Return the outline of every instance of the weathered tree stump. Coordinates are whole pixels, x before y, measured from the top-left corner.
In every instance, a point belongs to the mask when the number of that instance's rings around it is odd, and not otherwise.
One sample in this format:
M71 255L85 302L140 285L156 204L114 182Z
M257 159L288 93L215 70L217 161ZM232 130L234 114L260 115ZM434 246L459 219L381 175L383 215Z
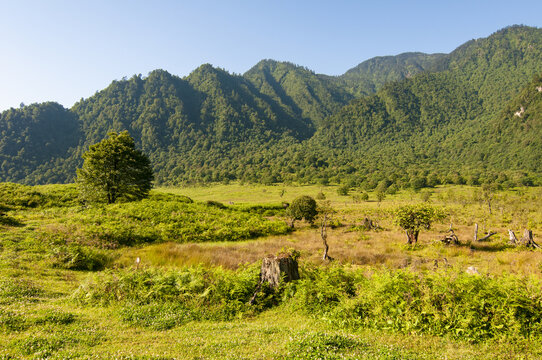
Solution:
M377 230L380 228L376 222L366 217L365 217L362 225L365 230Z
M509 244L516 245L518 244L518 240L513 230L509 229L508 228L509 238Z
M249 302L249 304L254 304L257 295L261 289L262 284L266 282L269 284L270 288L275 289L280 285L281 280L288 282L300 279L297 261L289 254L279 254L278 256L270 255L263 259L260 274L260 280L253 296Z
M441 238L440 241L447 245L453 244L455 245L459 245L460 243L460 242L457 236L453 230L451 229L450 229L448 234Z
M296 260L294 260L290 254L280 254L277 256L269 256L263 259L260 274L260 283L268 282L271 288L277 288L280 283L281 278L286 282L299 279L298 264Z
M521 244L527 247L532 248L541 248L539 247L541 246L534 242L532 231L532 230L525 229L524 232L523 236L521 240Z
M497 234L497 232L488 232L485 236L477 240L480 241L485 241L487 240L492 236Z

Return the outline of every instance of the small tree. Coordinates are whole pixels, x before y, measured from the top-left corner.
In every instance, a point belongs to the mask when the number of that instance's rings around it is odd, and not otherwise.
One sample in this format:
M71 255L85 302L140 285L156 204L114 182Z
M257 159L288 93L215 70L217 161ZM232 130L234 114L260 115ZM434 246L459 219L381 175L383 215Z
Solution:
M311 196L303 195L293 200L293 201L286 211L287 215L291 219L290 226L293 229L295 220L300 220L304 219L312 224L317 214L317 206L316 202Z
M444 214L438 209L425 205L409 205L398 208L395 213L397 224L406 231L407 239L407 243L410 244L417 243L419 232L422 229L430 229L432 223L443 218Z
M380 205L380 203L384 200L386 196L384 192L379 190L376 193L377 200L379 205Z
M82 199L89 201L113 203L119 200L127 201L138 200L147 196L152 186L153 174L149 159L145 154L135 148L134 139L125 131L118 134L114 132L109 133L107 138L97 144L90 146L89 150L83 154L84 163L82 168L77 170L77 181Z

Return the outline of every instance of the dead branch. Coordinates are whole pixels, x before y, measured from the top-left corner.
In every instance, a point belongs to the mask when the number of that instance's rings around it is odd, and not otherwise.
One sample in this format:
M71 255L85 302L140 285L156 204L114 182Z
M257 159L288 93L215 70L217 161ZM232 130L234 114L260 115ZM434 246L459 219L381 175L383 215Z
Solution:
M479 239L478 241L485 241L487 240L492 236L498 233L496 232L488 232L485 236Z

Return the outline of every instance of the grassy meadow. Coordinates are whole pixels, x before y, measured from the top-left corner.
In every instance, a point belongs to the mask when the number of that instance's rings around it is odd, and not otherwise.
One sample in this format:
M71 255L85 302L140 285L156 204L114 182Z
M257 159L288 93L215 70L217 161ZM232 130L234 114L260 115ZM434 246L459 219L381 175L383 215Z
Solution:
M542 188L518 188L496 191L485 198L480 187L444 186L418 192L402 190L378 200L372 191L367 201L361 200L361 192L353 189L339 196L338 186L309 186L232 184L177 188L156 188L144 201L100 206L80 204L75 185L26 186L0 183L0 359L422 359L542 359L542 251L508 245L508 228L521 238L524 228L532 229L535 241L542 244ZM329 201L335 210L328 236L330 261L323 261L320 228L298 220L294 230L287 227L284 205L302 194ZM301 279L274 290L264 287L253 306L248 304L257 285L262 257L286 251L298 253ZM407 246L405 232L396 225L393 217L398 206L425 203L443 210L446 217L421 234L417 246ZM439 241L451 225L462 244L448 246ZM489 231L498 232L487 241L473 242L474 224L479 224L479 238ZM379 225L375 231L362 228L365 217Z

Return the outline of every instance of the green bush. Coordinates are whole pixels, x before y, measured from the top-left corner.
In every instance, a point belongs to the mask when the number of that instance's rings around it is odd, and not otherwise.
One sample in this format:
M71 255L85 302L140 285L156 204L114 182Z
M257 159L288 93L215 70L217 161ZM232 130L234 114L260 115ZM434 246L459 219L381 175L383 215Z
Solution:
M443 272L431 273L422 275L405 271L377 272L366 278L355 272L341 274L340 269L317 270L310 276L315 280L299 282L293 299L297 306L309 314L323 316L334 324L344 327L370 327L405 333L418 332L467 340L475 342L495 338L540 336L542 329L542 295L539 291L540 281L533 282L511 276L498 278L475 276L463 273L452 274Z
M51 250L51 266L72 270L97 271L105 268L110 263L112 259L106 252L78 245L66 246L56 247Z
M342 185L337 188L337 194L343 196L347 196L350 190L350 187L347 185Z
M253 266L237 271L229 271L220 269L188 268L182 270L168 271L153 269L109 271L91 277L78 288L72 298L79 303L89 305L122 305L119 314L122 320L131 324L159 329L167 329L191 320L230 320L237 317L255 313L278 303L279 292L270 291L265 285L257 297L256 305L247 304L255 292L259 277L259 267Z
M235 241L253 238L260 236L286 234L289 230L287 226L283 221L270 221L251 211L243 211L233 208L215 206L188 202L183 199L157 200L152 197L141 201L109 205L97 207L90 207L67 217L65 223L70 233L65 235L87 244L105 247L116 247L120 245L131 245L149 242L163 241L186 242L224 241Z

